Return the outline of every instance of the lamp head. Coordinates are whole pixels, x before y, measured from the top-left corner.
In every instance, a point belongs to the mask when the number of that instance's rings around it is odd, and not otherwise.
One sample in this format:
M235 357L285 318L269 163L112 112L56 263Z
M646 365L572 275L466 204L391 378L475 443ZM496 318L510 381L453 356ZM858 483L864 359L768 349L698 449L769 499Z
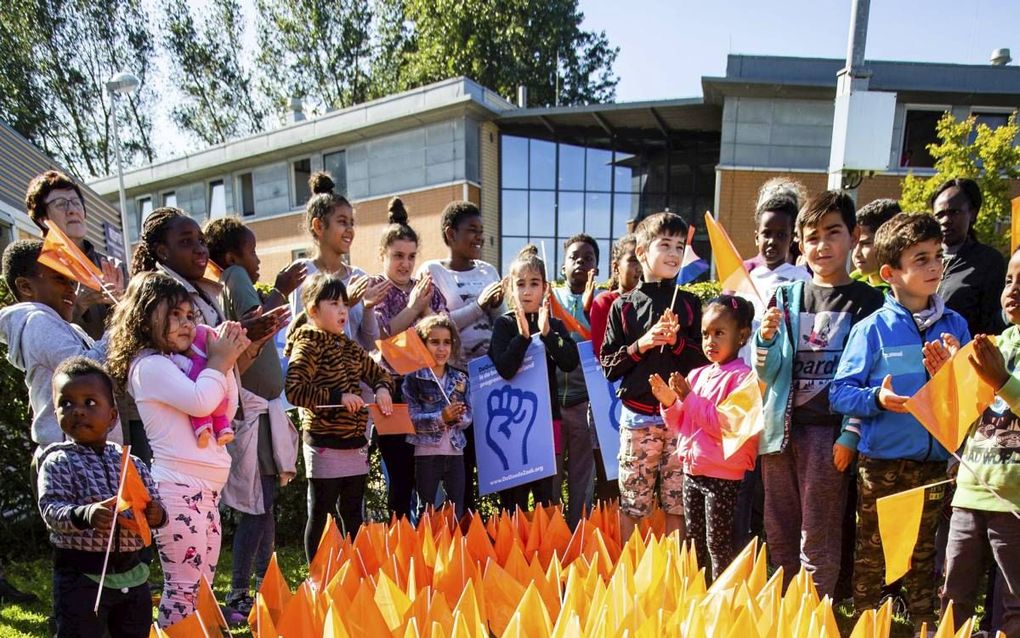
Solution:
M111 77L106 83L106 89L111 93L116 92L124 94L131 94L140 84L139 79L134 75L130 73L122 71Z

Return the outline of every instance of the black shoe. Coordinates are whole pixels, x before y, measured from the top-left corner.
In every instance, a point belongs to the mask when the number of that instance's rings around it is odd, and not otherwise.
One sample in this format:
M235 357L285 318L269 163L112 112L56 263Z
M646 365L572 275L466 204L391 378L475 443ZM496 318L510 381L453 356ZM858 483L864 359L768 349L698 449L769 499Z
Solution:
M38 597L32 593L23 592L17 589L4 578L0 578L0 602L7 604L31 604L39 601Z

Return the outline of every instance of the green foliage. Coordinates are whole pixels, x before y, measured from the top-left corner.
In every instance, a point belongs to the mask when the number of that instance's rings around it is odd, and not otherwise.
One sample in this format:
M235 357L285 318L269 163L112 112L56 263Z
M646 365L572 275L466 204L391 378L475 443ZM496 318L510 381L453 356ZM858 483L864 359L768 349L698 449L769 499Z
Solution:
M244 30L242 6L238 0L213 0L203 9L196 9L202 24L197 23L188 2L184 0L166 0L164 4L163 43L167 50L171 80L187 97L172 107L171 114L175 123L184 130L192 133L208 145L223 143L230 139L262 131L269 109L257 95L251 73L240 56Z
M141 0L70 0L62 2L41 0L0 3L0 48L4 61L0 75L0 117L42 149L81 176L97 176L111 173L114 165L111 106L104 82L116 72L129 68L142 82L140 89L125 99L120 112L121 137L127 160L139 157L151 162L155 156L149 137L154 90L146 84L154 51L148 27L148 16Z
M557 104L557 82L560 86L558 103L562 105L602 102L613 99L618 80L611 70L619 49L611 46L604 32L597 33L581 30L583 18L576 0L550 0L538 3L521 0L405 0L404 9L408 20L414 25L404 85L415 86L457 75L466 75L505 96L515 95L518 85L528 86L530 103L549 105Z
M984 123L978 124L974 116L958 121L948 111L937 123L938 142L927 147L935 161L935 175L924 179L909 173L903 180L901 206L905 210L929 210L929 201L941 183L949 179L966 177L975 179L981 188L983 202L975 227L979 240L1004 251L1009 247L1009 220L1010 215L1009 180L1020 178L1020 148L1014 145L1020 132L1016 120L1017 112L1012 113L1005 125L993 129Z
M715 297L721 294L721 287L719 282L714 280L687 284L679 287L680 288L695 295L703 304Z

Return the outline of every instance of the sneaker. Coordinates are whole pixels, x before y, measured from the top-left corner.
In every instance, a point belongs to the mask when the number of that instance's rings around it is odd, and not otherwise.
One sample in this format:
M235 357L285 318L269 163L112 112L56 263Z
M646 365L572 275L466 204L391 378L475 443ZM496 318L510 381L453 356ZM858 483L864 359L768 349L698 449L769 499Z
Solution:
M4 578L0 578L0 603L9 604L17 604L21 605L34 603L39 601L39 597L32 593L20 591L12 585Z
M247 593L241 595L236 597L227 596L226 605L230 608L247 617L254 606L254 601L251 595Z
M228 625L233 628L241 627L247 624L247 615L241 613L232 607L227 605L221 605L221 610Z

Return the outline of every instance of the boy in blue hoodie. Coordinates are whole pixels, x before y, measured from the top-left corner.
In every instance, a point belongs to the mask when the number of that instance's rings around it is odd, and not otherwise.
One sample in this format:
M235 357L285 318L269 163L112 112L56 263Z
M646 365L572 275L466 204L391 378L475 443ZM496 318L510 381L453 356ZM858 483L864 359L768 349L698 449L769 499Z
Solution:
M765 493L765 527L772 565L784 568L784 586L790 582L802 566L811 574L819 594L833 596L840 567L843 516L845 511L848 476L833 465L832 447L842 427L842 417L830 408L830 385L852 326L882 306L883 294L862 282L852 281L845 266L857 237L855 205L845 192L826 191L808 200L799 213L796 222L802 252L812 272L812 280L778 285L755 338L755 369L766 387L764 413L766 424L758 445Z
M946 479L948 453L905 408L905 402L929 380L923 361L923 344L947 334L966 344L971 338L964 318L946 307L937 290L944 270L940 227L933 217L925 213L907 213L896 216L880 228L874 239L880 275L892 288L881 309L852 328L829 395L833 410L848 417L842 434L833 449L834 463L841 469L848 467L858 452L858 524L853 584L855 608L861 610L879 606L884 572L884 563L876 509L876 499ZM945 485L927 490L918 541L912 556L911 570L903 579L910 618L917 629L923 621L935 625L935 536Z

